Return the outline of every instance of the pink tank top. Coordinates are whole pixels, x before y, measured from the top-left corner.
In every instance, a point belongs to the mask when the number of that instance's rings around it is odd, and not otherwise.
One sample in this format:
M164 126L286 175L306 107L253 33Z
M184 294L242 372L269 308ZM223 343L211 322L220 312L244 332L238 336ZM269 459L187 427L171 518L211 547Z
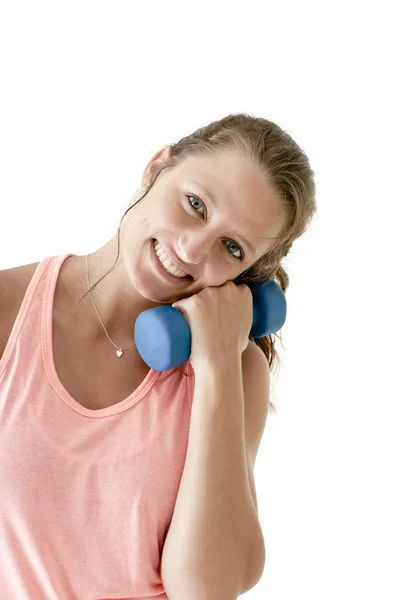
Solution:
M99 410L86 409L71 397L58 378L53 360L52 329L53 301L57 280L63 263L70 254L45 258L38 266L28 287L0 364L0 596L2 600L163 600L167 599L159 573L159 566L163 545L172 516L186 457L194 384L194 372L188 360L184 366L184 374L177 368L162 372L151 370L137 390L118 404Z

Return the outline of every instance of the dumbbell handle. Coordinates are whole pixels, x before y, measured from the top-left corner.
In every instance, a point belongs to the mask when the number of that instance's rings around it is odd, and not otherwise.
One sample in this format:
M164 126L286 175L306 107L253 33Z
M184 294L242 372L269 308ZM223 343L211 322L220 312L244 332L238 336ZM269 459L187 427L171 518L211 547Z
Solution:
M163 371L182 365L187 361L191 353L191 332L187 321L182 313L169 305L161 305L142 312L136 320L134 328L134 338L137 349L144 362L154 370ZM287 307L285 296L281 289L274 280L269 279L265 281L247 284L253 294L253 321L249 336L255 338L259 338L277 332L285 324Z

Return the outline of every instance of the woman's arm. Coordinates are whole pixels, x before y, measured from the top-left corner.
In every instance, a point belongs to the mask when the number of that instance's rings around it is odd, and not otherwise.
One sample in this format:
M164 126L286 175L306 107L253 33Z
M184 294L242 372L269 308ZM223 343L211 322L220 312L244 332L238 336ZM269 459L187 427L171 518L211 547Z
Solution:
M163 550L160 570L165 590L171 600L234 600L254 585L254 572L258 573L263 571L265 552L263 537L250 490L245 442L244 391L241 355L237 360L227 364L222 361L212 367L201 369L195 373L195 385L187 455L173 515ZM243 354L254 352L252 342Z

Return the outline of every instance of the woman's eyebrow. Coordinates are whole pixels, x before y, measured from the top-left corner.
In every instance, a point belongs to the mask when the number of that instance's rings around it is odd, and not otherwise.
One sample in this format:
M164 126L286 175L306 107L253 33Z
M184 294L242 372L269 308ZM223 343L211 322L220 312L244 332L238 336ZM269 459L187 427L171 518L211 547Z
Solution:
M214 198L210 192L204 186L198 182L193 180L192 183L199 187L204 196L206 196L213 206L215 207L216 203L216 202ZM234 235L241 238L246 244L252 252L254 254L256 254L256 251L254 247L249 241L249 240L245 238L237 232L233 232L233 236Z

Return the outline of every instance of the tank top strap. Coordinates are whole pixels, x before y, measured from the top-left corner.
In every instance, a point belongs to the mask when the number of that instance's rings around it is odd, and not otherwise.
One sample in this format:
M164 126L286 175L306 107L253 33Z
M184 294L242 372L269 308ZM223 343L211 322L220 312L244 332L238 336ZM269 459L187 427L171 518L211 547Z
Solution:
M43 332L42 325L49 309L49 300L52 298L59 271L64 261L70 256L74 256L73 252L62 255L47 257L40 261L29 282L15 320L2 357L0 361L0 378L1 378L12 357L18 353L18 344L20 341L24 356L30 350L32 352L40 352L40 342Z

